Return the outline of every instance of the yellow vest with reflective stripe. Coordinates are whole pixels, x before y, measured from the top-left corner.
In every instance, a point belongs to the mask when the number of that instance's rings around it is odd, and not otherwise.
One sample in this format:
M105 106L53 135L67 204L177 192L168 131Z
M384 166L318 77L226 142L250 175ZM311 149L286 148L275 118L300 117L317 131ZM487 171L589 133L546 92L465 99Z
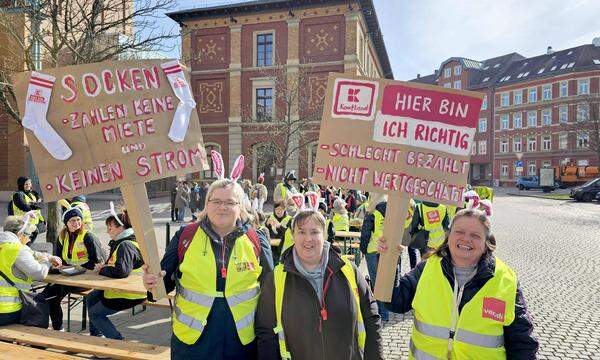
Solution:
M41 213L41 210L35 210L35 214L37 215L37 218L33 219L34 218L29 219L29 223L36 225L41 221L45 221ZM23 192L25 204L29 204L31 202L37 202L38 200L36 196L32 193L28 195L24 193ZM27 213L17 207L13 202L12 204L13 214L17 216L23 216Z
M68 256L69 246L69 234L66 235L67 238L59 237L58 242L63 246L62 253L62 260L72 265L80 265L88 262L88 254L87 249L84 243L84 238L87 232L86 230L82 230L76 237L72 252L71 257Z
M449 221L452 221L457 211L457 206L453 205L446 205L446 208L449 219Z
M81 202L78 201L71 203L72 208L73 207L78 207L81 211L83 216L82 221L85 226L86 226L87 230L93 230L94 227L91 212L89 207L85 202Z
M294 243L293 234L291 228L287 228L285 234L284 233L283 244L281 250L280 257L280 259L284 252L284 251L291 247Z
M209 238L202 229L198 228L187 251L183 261L179 267L182 275L178 285L173 318L173 332L177 338L185 344L192 345L200 339L215 298L224 296L234 319L240 341L244 346L255 340L254 325L254 318L260 292L260 286L258 281L262 268L255 254L252 241L245 235L238 237L232 250L227 267L227 273L224 292L217 291L216 284L217 273L221 276Z
M332 219L335 231L349 231L349 217L347 213L334 213Z
M286 343L284 328L282 320L282 313L286 274L282 263L275 267L274 272L275 300L276 319L277 323L274 329L274 333L278 335L281 359L291 359L293 355L288 351ZM358 293L358 288L355 273L349 260L342 257L344 264L341 270L347 280L355 300L355 308L357 315L357 340L361 353L364 354L364 350L366 338L366 333L360 305L360 299ZM295 326L298 324L291 324L288 326Z
M12 272L12 268L20 251L24 246L28 251L32 251L29 248L19 242L0 243L0 270L23 291L29 291L32 283L32 278L23 279L17 278ZM19 311L22 307L17 288L16 288L11 285L2 277L0 277L0 313L4 314Z
M124 299L133 300L146 299L146 295L124 292L120 291L104 290L104 297L108 299ZM107 262L105 266L114 266L117 260L117 255L119 247L126 241L131 242L139 251L139 244L135 241L129 240L125 240L119 244ZM140 274L142 271L142 265L132 270L132 274Z
M504 327L510 325L516 316L514 312L517 284L516 274L500 260L496 259L494 276L490 279L486 283L462 309L458 318L452 350L451 359L506 359L504 344ZM453 301L453 289L443 273L440 256L433 256L428 259L418 284L412 304L414 311L414 323L410 345L410 359L448 359L448 340L450 332Z
M376 253L378 245L378 239L383 236L384 220L385 219L381 212L375 209L372 213L374 217L374 229L371 235L369 243L367 249L367 253Z
M445 231L442 225L443 220L446 215L446 206L441 204L436 207L431 207L422 203L417 206L421 206L421 213L425 230L429 231L428 247L433 248L439 248L443 242L445 237Z

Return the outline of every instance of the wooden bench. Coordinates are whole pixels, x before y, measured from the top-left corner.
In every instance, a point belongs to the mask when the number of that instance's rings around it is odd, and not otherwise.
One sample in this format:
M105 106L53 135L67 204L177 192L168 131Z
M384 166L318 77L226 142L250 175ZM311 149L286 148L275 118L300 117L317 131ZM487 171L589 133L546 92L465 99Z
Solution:
M10 325L8 326L0 327L0 340L38 346L81 354L87 354L116 359L128 359L132 360L139 359L149 360L164 359L170 359L170 348L156 345L130 342L122 340L117 340L58 331L25 326L21 325Z
M0 354L2 359L16 359L39 360L73 360L77 359L81 360L81 357L78 357L66 354L33 348L5 342L0 342Z
M161 308L167 309L171 310L171 303L175 304L174 303L174 299L171 299L167 297L163 298L159 300L154 302L146 300L140 304L142 306L142 310L136 312L135 309L135 305L132 309L132 315L135 315L145 311L147 306Z
M82 304L81 330L81 331L85 330L87 326L87 304L85 298L92 290L90 289L79 291L67 294L67 331L70 332L71 330L71 312L77 305Z

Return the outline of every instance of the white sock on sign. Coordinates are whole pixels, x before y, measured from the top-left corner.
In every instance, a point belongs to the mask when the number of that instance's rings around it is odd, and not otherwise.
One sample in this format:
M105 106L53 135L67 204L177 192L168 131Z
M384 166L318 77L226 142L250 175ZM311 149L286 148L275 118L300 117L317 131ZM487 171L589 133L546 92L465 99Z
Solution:
M175 112L173 120L168 135L171 140L175 142L182 142L186 135L192 110L196 107L196 103L194 100L186 79L178 61L174 60L166 63L161 64L161 66L168 79L172 89L174 91L175 95L180 101Z
M47 151L57 160L66 160L72 155L72 151L66 143L48 122L46 118L52 91L55 81L55 77L37 72L32 72L28 88L25 105L25 110L23 118L23 126L32 131L38 140Z

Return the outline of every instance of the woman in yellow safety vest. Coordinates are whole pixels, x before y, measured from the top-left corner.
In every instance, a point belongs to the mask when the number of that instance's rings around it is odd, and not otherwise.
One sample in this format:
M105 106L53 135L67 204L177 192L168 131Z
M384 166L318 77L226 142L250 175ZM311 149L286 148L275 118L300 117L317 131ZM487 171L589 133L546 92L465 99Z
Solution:
M89 270L94 270L96 264L104 262L104 254L99 239L91 232L86 230L83 224L83 215L80 207L75 207L66 211L63 215L63 221L65 225L61 231L56 242L55 251L55 255L61 258L64 265L65 264L80 266ZM72 292L82 291L84 289L56 284L50 284L43 291L49 305L50 317L52 321L52 325L55 330L61 330L63 325L63 315L61 303L63 298Z
M17 181L18 191L14 193L10 204L9 215L23 216L30 211L34 211L36 216L28 221L37 227L30 235L30 241L33 242L36 238L39 232L45 232L46 224L44 217L42 216L41 209L45 206L40 195L33 189L33 185L31 179L23 176L24 177L19 177Z
M112 278L125 278L134 273L140 273L144 262L128 215L125 209L117 215L111 203L111 215L106 220L107 232L111 240L109 243L110 251L107 262L95 266L94 271L100 275ZM90 336L103 336L113 339L123 339L122 335L108 318L108 316L123 310L131 308L147 300L145 295L110 290L93 290L86 298L90 323Z
M507 265L492 254L496 246L489 218L480 210L464 209L456 214L443 244L413 270L400 279L399 285L394 289L391 301L387 306L390 311L404 313L414 309L414 323L410 344L409 359L535 359L539 343L532 335L533 325L514 271ZM379 244L379 252L388 251L387 242L381 237Z
M0 234L0 271L4 274L0 278L0 326L19 323L22 305L17 289L28 292L31 288L32 282L44 280L51 266L61 266L61 260L57 257L34 251L25 245L30 239L31 232L35 231L36 227L21 216L8 216L5 221L3 230ZM14 287L4 278L6 277L14 283Z
M316 210L301 210L294 218L292 226L295 243L289 252L285 252L283 260L266 279L262 287L257 312L255 327L258 341L258 359L382 359L382 349L380 333L381 323L377 310L377 305L363 276L350 261L337 254L325 240L325 218Z
M173 334L171 341L171 359L254 359L256 355L254 321L261 281L273 267L269 241L263 234L251 227L249 214L243 205L244 194L240 185L233 180L222 178L210 184L207 194L205 210L198 216L199 220L179 230L170 242L161 263L161 275L167 292L177 289L172 320ZM161 277L144 272L144 285L149 290L155 287Z

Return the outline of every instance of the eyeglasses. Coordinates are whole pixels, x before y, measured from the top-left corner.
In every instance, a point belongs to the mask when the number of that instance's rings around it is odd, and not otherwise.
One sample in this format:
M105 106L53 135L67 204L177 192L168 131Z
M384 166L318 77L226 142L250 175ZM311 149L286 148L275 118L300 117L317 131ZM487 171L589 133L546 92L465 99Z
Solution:
M234 201L228 200L209 200L208 203L213 205L216 206L223 206L228 208L232 208L238 205L239 203Z

